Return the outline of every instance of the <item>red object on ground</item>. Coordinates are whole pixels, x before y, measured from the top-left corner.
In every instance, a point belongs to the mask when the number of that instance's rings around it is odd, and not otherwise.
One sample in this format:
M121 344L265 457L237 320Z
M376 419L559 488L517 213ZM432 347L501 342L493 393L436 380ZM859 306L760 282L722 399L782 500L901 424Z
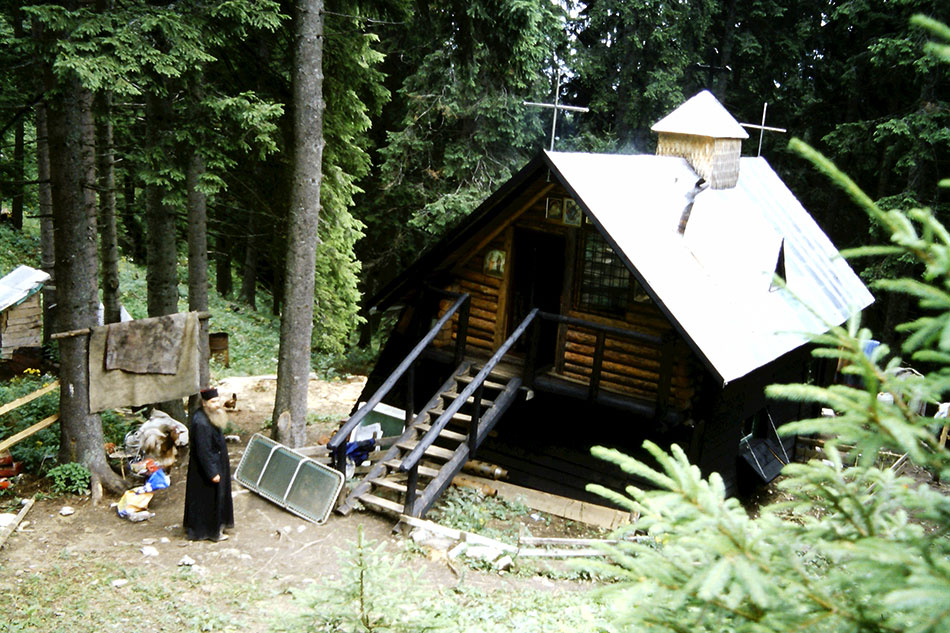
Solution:
M0 477L11 477L15 476L19 474L22 466L22 462L13 462L12 466L0 468Z

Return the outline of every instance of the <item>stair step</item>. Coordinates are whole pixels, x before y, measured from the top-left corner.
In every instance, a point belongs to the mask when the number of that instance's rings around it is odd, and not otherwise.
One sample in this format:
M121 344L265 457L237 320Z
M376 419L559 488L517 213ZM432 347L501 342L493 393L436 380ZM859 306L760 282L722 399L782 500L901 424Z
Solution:
M466 441L468 437L467 435L450 430L446 428L439 433L439 437L455 441L462 442ZM431 429L431 425L427 423L421 423L414 426L419 429L424 433Z
M358 498L363 504L372 505L401 515L404 511L404 505L394 501L369 493L365 493Z
M439 474L439 470L425 466L419 465L418 470L419 475L431 478L435 477ZM395 471L399 468L402 460L400 459L394 459L383 462Z
M454 451L433 445L426 448L424 454L429 456L447 460L452 458ZM418 442L401 442L397 443L398 447L407 451L411 451L417 446Z
M488 380L486 380L482 383L484 387L497 390L502 390L506 388L505 384L495 382ZM475 376L458 376L457 379L460 382L465 383L469 383L473 380Z
M457 413L452 417L452 421L456 422L469 423L471 422L471 415L461 413ZM426 411L433 419L437 419L444 411L444 409L437 409Z
M443 392L442 396L445 398L449 398L453 400L457 398L460 394L457 392ZM483 409L491 406L494 404L493 400L485 399L483 398L481 401ZM470 396L466 401L467 404L473 404L475 400L474 396Z
M386 477L382 478L376 478L369 480L373 485L402 493L406 493L407 487L405 484Z

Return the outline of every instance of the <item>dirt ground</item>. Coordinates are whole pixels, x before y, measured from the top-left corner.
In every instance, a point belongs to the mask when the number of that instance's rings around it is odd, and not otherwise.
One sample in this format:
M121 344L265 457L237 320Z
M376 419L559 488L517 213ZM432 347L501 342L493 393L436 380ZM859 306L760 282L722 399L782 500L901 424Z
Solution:
M355 542L360 525L366 539L398 547L405 537L393 534L394 520L367 512L354 512L345 517L333 513L322 526L300 518L233 482L235 526L226 542L189 542L181 525L187 456L169 472L172 483L168 489L156 492L148 508L156 516L137 524L118 517L109 504L117 500L108 496L96 507L85 496L38 500L0 551L0 568L14 571L53 565L63 551L92 553L129 566L145 566L153 570L174 571L186 557L210 571L244 574L265 579L278 591L325 577L336 577L340 552ZM249 439L254 433L263 431L272 411L276 381L274 377L226 378L216 386L223 395L237 394L237 405L231 416L231 424L239 430L240 442L229 444L232 470L236 469ZM308 405L317 421L309 427L314 445L322 435L328 435L346 418L366 379L353 377L339 381L311 380ZM557 583L543 577L529 578L466 570L465 583L497 588L509 583L540 588L553 588ZM443 556L428 557L415 556L429 582L452 586L460 581ZM66 505L74 511L63 515Z

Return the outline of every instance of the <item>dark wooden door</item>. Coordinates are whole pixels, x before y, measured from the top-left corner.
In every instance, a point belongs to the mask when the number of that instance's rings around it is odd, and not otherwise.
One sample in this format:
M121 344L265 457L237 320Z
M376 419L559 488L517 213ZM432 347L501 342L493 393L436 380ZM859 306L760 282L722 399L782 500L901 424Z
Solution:
M534 307L544 312L559 314L563 288L566 242L563 236L516 228L514 236L509 320L508 331L509 335ZM553 363L556 349L557 324L546 320L542 325L538 362L543 365ZM522 338L515 350L523 352L527 349L527 337Z

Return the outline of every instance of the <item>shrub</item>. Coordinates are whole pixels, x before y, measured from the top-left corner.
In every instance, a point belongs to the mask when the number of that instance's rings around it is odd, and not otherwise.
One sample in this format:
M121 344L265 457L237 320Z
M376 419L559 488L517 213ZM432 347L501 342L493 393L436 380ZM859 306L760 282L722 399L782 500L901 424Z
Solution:
M51 489L54 494L84 494L89 490L91 479L90 471L84 466L75 462L70 462L50 469L47 475L52 482Z

